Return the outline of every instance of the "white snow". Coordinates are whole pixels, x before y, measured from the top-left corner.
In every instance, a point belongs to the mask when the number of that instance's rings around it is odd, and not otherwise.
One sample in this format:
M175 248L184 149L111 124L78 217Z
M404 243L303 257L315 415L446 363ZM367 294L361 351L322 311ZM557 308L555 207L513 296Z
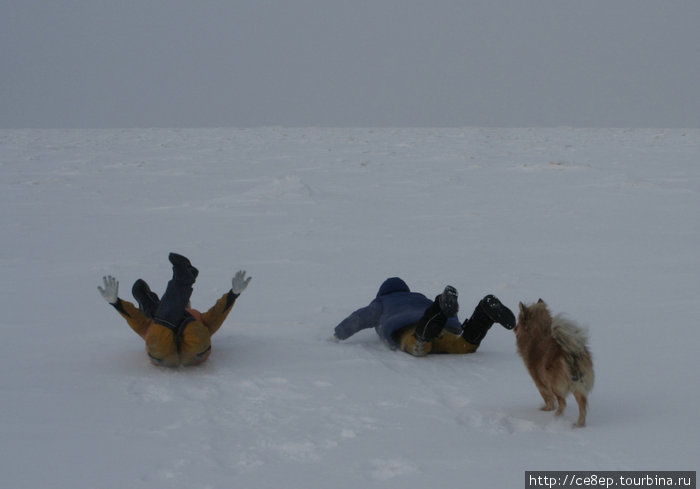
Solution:
M522 129L226 128L190 130L0 130L0 295L2 303L0 357L0 471L3 488L43 488L509 488L523 487L525 470L697 470L700 457L699 390L700 294L700 130ZM434 296L448 283L459 289L462 319L486 293L494 293L509 307L543 298L555 313L564 313L590 329L597 384L591 396L587 428L571 428L578 414L572 398L562 419L538 410L542 402L516 351L513 333L495 325L475 355L416 358L386 348L371 329L338 343L328 341L336 324L357 308L367 305L385 277L399 275L415 290ZM200 270L192 305L204 310L229 288L232 274L243 268L254 278L213 340L211 360L199 368L169 370L150 366L140 339L96 292L104 274L120 279L120 297L131 300L131 283L142 277L161 294L170 275L169 251L185 253Z

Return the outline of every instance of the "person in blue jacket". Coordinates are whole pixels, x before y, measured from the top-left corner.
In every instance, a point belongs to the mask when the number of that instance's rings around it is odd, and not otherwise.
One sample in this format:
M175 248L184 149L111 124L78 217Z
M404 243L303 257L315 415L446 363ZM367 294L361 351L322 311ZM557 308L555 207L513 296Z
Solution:
M459 309L457 289L449 285L432 301L423 294L411 291L408 286L401 278L393 277L383 282L374 300L367 306L357 310L336 326L333 339L344 340L361 330L374 327L381 339L392 349L399 349L415 356L423 356L429 353L444 353L463 354L475 352L493 324L498 323L510 330L515 326L515 315L493 295L487 295L479 302L470 318L460 323L456 316Z

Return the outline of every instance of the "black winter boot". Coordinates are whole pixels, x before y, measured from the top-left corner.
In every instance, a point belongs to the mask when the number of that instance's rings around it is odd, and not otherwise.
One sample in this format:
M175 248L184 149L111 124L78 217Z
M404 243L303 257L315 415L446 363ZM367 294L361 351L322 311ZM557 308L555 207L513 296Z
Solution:
M515 317L512 311L501 303L499 299L492 295L487 295L481 302L481 304L484 308L487 315L495 322L500 324L508 330L512 330L515 326Z
M447 285L443 292L439 297L438 301L439 301L440 308L444 315L448 318L457 314L459 310L458 297L458 292L454 287Z
M140 309L148 318L153 318L156 310L160 304L160 300L157 294L151 291L147 283L143 279L138 279L134 284L132 288L132 294L138 303Z
M486 335L491 326L496 322L502 325L507 329L512 329L515 325L515 318L512 312L495 297L492 295L487 295L480 302L475 309L471 317L463 323L462 337L468 342L478 347Z
M193 267L189 259L181 255L174 253L169 253L169 260L173 266L173 278L179 282L192 284L195 282L199 272L195 267Z
M437 296L434 301L425 311L423 316L417 323L414 334L417 339L423 342L430 341L441 333L446 323L448 318L457 314L459 308L458 301L458 295L456 289L451 286L447 286L444 290L442 294Z

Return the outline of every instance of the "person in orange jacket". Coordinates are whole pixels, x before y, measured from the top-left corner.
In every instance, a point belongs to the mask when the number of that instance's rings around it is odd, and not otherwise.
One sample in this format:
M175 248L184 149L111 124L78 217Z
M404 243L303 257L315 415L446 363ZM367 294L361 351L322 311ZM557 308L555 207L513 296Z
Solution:
M140 307L118 297L119 282L112 276L103 277L104 288L98 286L98 290L104 299L116 309L134 331L145 340L147 353L153 365L172 367L197 365L207 360L211 352L211 336L220 328L237 299L246 288L252 277L246 278L246 271L238 271L233 278L231 289L221 297L211 309L204 313L190 307L189 303L195 281L199 272L185 256L170 252L169 259L173 267L173 276L160 300L144 280L140 279L135 282L132 288L132 293Z

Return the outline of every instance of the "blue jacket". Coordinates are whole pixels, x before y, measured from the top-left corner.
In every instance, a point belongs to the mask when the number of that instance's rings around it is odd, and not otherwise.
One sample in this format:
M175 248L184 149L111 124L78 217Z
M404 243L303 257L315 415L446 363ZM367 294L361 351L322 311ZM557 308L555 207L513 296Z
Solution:
M340 323L335 329L335 336L342 340L346 339L361 330L374 327L378 334L391 348L399 347L395 334L404 327L411 325L420 320L426 309L434 302L421 293L411 292L407 284L397 276L384 281L375 298L369 305L354 312ZM449 318L445 328L451 331L461 331L461 325L456 317Z

